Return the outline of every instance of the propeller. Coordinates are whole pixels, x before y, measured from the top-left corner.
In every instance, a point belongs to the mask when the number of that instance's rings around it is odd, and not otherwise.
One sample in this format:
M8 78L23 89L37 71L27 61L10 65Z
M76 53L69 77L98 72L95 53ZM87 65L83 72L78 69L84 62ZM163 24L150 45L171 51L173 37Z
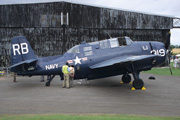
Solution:
M170 63L170 55L171 51L167 50L166 53L166 60L168 64L168 65L171 75L173 75L172 72L171 66Z
M169 31L168 35L167 33L168 37L168 38L165 43L165 47L167 51L166 52L166 60L168 64L171 75L172 75L172 72L170 64L170 59L171 51L169 49L170 42L171 32Z

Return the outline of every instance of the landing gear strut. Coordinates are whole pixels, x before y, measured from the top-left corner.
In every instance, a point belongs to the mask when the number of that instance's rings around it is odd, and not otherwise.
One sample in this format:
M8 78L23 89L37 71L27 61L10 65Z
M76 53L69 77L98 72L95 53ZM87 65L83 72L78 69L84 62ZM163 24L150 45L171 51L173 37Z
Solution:
M130 83L131 81L131 76L127 73L128 74L124 74L122 77L122 82L125 83Z
M56 75L48 75L47 80L49 81L45 83L47 84L45 84L47 87L51 85L50 84L52 80L55 76Z
M132 86L133 86L132 90L139 89L145 90L144 84L143 80L139 78L140 70L136 69L133 62L131 62L127 64L125 68L128 69L126 70L133 74L134 80ZM130 82L128 80L129 76L128 73L124 75L123 74L122 80L124 83L128 82L126 83Z

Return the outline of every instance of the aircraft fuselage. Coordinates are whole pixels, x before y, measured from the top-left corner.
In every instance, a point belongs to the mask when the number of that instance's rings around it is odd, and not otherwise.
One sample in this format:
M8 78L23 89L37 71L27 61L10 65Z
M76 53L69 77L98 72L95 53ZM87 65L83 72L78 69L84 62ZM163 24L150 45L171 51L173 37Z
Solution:
M62 71L61 70L63 65L67 62L71 64L75 65L75 79L81 79L85 78L92 79L107 77L111 76L124 74L133 72L131 70L132 67L130 62L124 62L124 64L119 63L104 67L95 69L91 69L90 67L94 65L110 59L116 59L126 56L126 57L131 56L147 55L151 55L153 54L158 56L153 59L142 60L132 61L132 62L136 71L150 70L151 68L160 64L165 61L166 53L166 49L165 49L163 44L159 42L132 42L131 44L123 46L113 46L112 48L110 44L108 47L108 45L103 48L100 44L96 43L93 44L83 43L76 47L80 50L76 51L71 51L66 53L62 56L53 56L42 58L38 58L36 66L33 68L28 70L18 72L19 75L26 75L30 76L35 75L62 75Z

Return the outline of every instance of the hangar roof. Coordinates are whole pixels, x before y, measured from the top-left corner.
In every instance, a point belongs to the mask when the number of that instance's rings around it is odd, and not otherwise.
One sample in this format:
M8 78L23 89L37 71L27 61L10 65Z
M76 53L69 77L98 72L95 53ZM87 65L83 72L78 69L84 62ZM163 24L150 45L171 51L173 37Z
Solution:
M55 0L54 1L44 2L39 2L33 3L35 2L29 3L31 2L23 3L14 3L17 4L35 4L42 3L40 4L44 3L48 3L59 2L65 2L77 4L86 5L95 7L99 7L104 8L117 10L126 11L130 12L139 13L151 15L160 16L173 18L177 18L177 17L169 15L161 14L152 13L141 11L136 11L127 9L123 9L119 8L106 6L94 4L90 4L85 2L82 2L74 0L57 0L59 1Z
M115 7L103 6L104 5L91 4L83 2L78 2L75 0L60 0L63 2L68 2L76 4L89 5L87 6L99 7L103 8L112 9L118 10L131 12L140 13L151 15L161 16L166 17L177 18L177 17L169 15L159 14L152 13L141 11L137 11L126 9L119 8Z

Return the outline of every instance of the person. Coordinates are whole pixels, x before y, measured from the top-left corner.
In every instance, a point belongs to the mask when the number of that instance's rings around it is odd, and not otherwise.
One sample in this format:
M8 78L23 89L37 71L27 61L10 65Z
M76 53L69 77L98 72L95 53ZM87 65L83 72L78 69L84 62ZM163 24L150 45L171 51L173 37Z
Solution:
M16 75L17 75L14 71L13 75L14 79L13 82L17 82L16 79Z
M70 87L73 87L73 82L75 74L74 66L72 65L70 65L69 70L70 82Z
M179 68L180 70L180 56L178 59Z
M45 82L44 77L44 75L41 75L41 81L39 82Z
M69 71L68 62L66 62L66 64L62 66L62 71L64 78L62 87L64 88L66 88L64 87L69 88Z
M177 68L178 58L177 56L174 60L174 62L173 67L176 68Z

